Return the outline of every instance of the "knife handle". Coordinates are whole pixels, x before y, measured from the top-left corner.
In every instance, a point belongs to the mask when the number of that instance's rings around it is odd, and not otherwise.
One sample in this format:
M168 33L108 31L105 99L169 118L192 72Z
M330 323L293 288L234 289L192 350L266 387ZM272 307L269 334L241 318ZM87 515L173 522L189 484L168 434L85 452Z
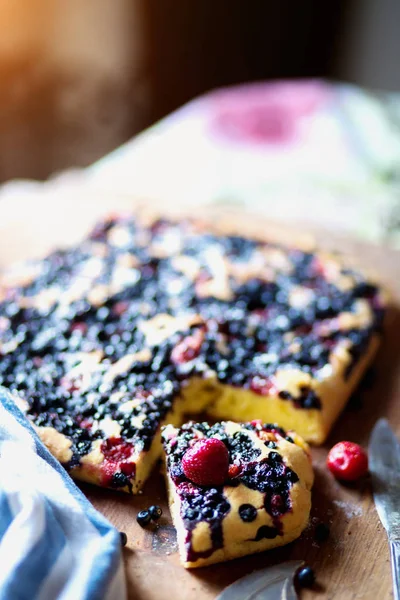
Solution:
M390 547L391 561L393 584L393 588L394 600L400 600L400 540L394 540L390 542Z

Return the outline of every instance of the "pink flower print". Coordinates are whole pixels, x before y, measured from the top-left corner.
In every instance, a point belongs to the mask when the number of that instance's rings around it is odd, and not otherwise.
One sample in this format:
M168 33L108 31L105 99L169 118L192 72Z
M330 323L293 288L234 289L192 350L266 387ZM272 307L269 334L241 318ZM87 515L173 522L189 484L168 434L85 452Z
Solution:
M211 107L211 129L214 134L234 142L258 144L287 144L297 140L299 132L299 121L314 113L326 100L330 91L328 86L322 83L312 81L300 82L286 82L251 84L217 92L213 95Z

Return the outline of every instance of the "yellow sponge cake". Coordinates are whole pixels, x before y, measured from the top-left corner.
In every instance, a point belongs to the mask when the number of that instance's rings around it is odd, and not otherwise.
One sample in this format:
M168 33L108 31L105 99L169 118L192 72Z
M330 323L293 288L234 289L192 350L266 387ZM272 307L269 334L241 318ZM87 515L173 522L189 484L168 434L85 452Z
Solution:
M313 481L313 473L306 443L293 432L286 432L276 425L265 425L258 421L246 424L239 424L229 421L215 424L211 426L205 423L188 423L177 429L170 425L163 430L162 436L166 457L166 474L170 508L176 530L181 560L185 567L194 568L262 551L289 543L299 536L307 524L311 505L311 489Z

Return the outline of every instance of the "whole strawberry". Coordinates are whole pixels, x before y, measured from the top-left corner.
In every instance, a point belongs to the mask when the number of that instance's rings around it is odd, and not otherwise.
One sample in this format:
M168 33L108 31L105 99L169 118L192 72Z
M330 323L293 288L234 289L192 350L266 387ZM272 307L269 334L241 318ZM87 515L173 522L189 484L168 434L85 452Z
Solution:
M187 450L182 459L182 466L185 476L192 482L202 486L215 486L222 485L228 477L229 461L229 453L225 445L220 439L213 438L203 439L196 442L191 448Z

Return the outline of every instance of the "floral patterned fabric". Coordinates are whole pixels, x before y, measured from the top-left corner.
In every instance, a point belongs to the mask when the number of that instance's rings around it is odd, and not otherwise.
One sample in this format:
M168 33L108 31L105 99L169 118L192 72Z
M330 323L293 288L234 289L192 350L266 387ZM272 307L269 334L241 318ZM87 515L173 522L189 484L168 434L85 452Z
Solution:
M294 81L250 84L215 91L191 102L88 169L87 175L90 182L115 192L131 193L171 203L200 204L230 203L247 206L271 217L301 224L309 224L400 247L400 94L374 94L349 85L335 85L315 80Z

